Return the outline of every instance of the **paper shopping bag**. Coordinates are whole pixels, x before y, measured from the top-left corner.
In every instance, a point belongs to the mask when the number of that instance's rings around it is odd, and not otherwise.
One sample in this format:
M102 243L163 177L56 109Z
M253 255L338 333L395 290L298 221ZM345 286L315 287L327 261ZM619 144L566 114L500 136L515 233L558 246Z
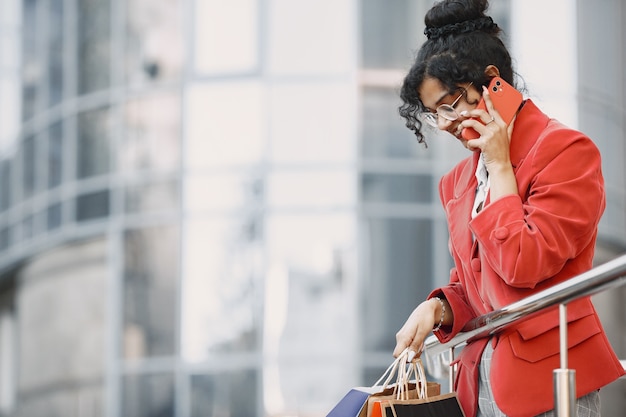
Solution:
M367 413L361 413L361 417L382 417L382 413L380 403L389 400L395 400L397 396L394 392L388 389L384 392L374 393L368 398ZM435 397L440 395L441 387L439 383L428 381L426 388L426 397ZM407 399L420 399L420 391L416 383L409 383L409 390L407 394Z
M432 396L426 388L428 386L424 369L420 359L413 364L413 368L416 378L416 382L421 389L417 389L418 394L417 398L409 398L405 395L401 397L381 401L378 405L380 412L380 417L465 417L455 393Z
M336 405L327 415L326 417L359 417L361 411L367 404L368 398L374 393L380 392L381 387L357 387L351 389Z
M450 393L443 395L421 399L399 400L386 400L380 404L383 417L466 417L459 403L455 393Z
M397 370L401 368L400 363L405 363L408 351L405 351L391 364L376 383L370 387L356 387L351 389L335 406L325 417L366 417L367 412L368 398L374 394L379 394L384 396L389 395L398 390L390 384Z
M374 394L368 398L368 408L366 416L360 417L383 417L384 415L380 404L393 400L406 400L423 399L440 395L440 383L427 381L426 375L422 361L418 359L398 369L397 374L397 378L394 392L390 393L383 392ZM415 382L411 381L411 376L415 376Z

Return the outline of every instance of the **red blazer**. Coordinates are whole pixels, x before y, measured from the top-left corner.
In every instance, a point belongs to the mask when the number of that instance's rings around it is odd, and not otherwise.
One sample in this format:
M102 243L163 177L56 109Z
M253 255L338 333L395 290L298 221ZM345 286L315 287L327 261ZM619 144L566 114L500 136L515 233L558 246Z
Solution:
M477 182L474 174L479 154L474 154L460 163L441 179L439 190L449 225L449 248L455 264L448 285L433 292L430 297L445 295L454 314L454 325L436 333L443 343L461 331L469 320L507 305L566 280L591 268L599 220L605 208L604 185L599 151L588 137L547 117L528 99L516 119L511 141L511 159L520 193L489 202L489 195L483 209L473 220L471 214ZM510 417L531 417L553 408L553 370L559 368L558 307L505 330L493 339L495 349L492 361L491 383L495 400L501 410ZM576 370L576 396L583 396L615 380L625 373L611 347L589 297L568 304L569 336L569 368ZM467 416L476 416L478 388L478 366L487 338L469 343L460 353L455 387L460 402Z

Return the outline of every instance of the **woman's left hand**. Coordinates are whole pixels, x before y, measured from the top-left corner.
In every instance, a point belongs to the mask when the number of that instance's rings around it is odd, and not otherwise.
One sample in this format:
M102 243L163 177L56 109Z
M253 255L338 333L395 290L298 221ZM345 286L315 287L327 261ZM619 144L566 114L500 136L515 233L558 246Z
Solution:
M462 128L471 127L480 134L479 138L467 141L468 149L481 152L486 167L490 177L490 192L492 201L504 195L517 193L517 185L510 157L510 142L515 118L508 126L493 105L492 101L487 88L483 87L483 97L487 110L474 109L461 115L471 117L461 122Z
M481 135L478 139L467 140L467 148L473 151L481 150L488 171L491 166L506 164L510 165L509 145L513 127L514 121L508 126L494 107L487 88L483 86L483 97L487 110L477 109L472 110L461 115L471 117L460 123L463 128L469 127L474 129Z

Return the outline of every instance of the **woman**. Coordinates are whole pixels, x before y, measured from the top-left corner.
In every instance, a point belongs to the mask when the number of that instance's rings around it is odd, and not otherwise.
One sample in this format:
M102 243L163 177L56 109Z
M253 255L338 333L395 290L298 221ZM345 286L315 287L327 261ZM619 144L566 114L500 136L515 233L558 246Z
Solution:
M439 190L449 226L449 246L455 266L451 271L449 284L432 292L413 312L397 334L396 356L407 347L419 355L425 338L432 330L442 343L451 340L471 319L495 310L566 280L591 268L599 220L606 204L599 151L588 137L545 116L530 99L523 101L513 121L507 125L493 105L486 87L496 75L514 85L511 57L498 36L500 29L485 13L489 3L485 0L447 0L435 4L425 16L427 40L421 48L413 66L404 80L400 112L421 143L428 123L455 136L472 153L441 179ZM467 416L553 416L552 372L559 367L558 309L551 309L493 336L469 343L459 354L455 391ZM579 416L600 416L599 389L625 373L611 347L590 299L586 297L568 305L569 337L569 367L576 370L576 391ZM481 136L468 141L462 137L463 128L473 128ZM486 102L486 111L476 107L481 98Z

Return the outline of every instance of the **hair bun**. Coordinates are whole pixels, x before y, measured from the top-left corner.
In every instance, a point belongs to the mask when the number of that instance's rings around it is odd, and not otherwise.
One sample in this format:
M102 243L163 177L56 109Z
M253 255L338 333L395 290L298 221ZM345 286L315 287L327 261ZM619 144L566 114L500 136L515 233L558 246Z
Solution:
M488 16L484 16L476 19L468 20L449 24L439 27L426 27L424 33L430 41L441 37L454 34L459 34L477 31L482 31L488 33L496 33L498 30L498 25L494 22L492 18Z

